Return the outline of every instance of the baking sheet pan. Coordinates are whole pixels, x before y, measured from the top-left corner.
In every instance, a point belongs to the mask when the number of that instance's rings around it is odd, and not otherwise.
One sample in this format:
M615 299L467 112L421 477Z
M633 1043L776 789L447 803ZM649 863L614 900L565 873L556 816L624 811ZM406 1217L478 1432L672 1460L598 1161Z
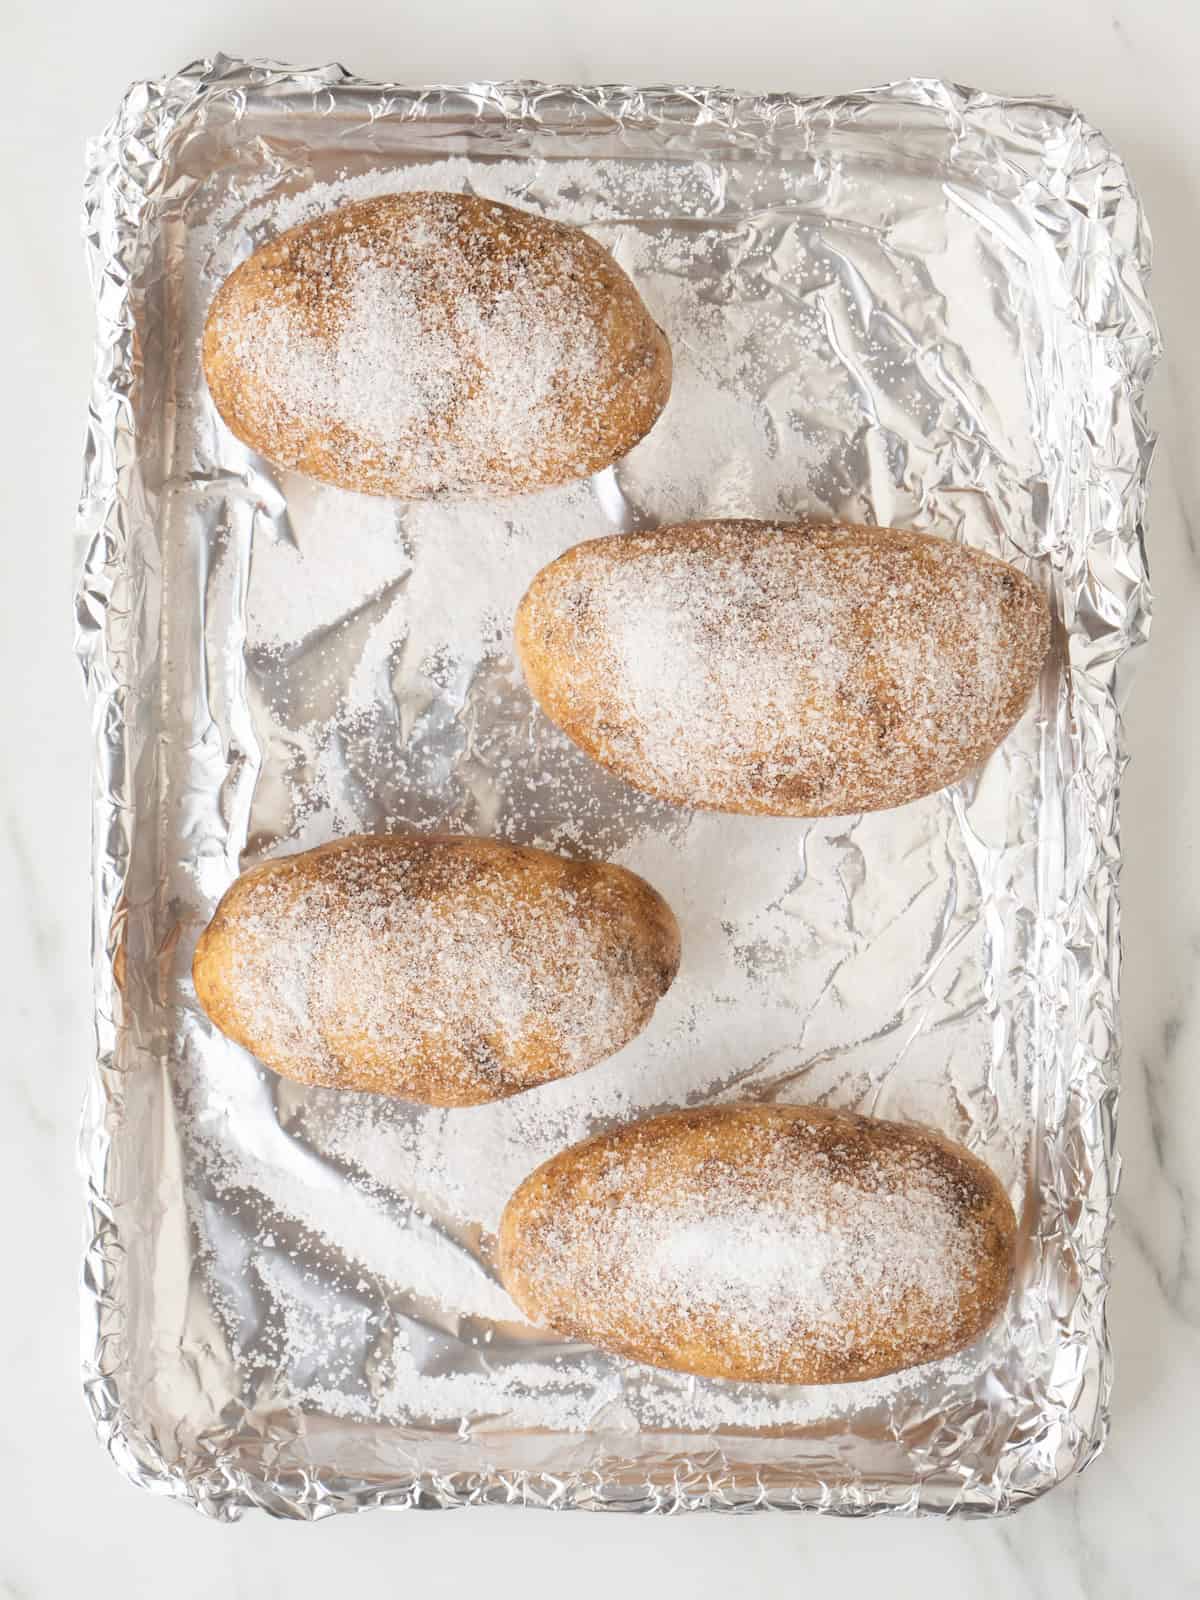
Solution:
M498 1502L635 1510L807 1507L828 1511L1002 1512L1038 1495L1092 1457L1104 1439L1111 1368L1103 1308L1116 1154L1120 699L1150 612L1141 523L1151 442L1140 403L1158 342L1146 296L1149 238L1125 169L1101 136L1068 107L917 80L829 100L703 90L491 84L413 89L221 57L132 90L89 154L84 229L99 321L82 502L78 645L93 714L96 1056L81 1138L88 1197L84 1348L86 1394L102 1438L124 1473L220 1518L253 1506L304 1519L369 1506ZM896 812L815 822L679 814L597 771L539 716L512 658L511 612L536 569L578 539L702 514L823 515L925 528L1015 561L1051 595L1057 636L1034 706L979 777ZM739 1098L816 1101L932 1123L982 1154L1008 1183L1022 1225L1017 1289L994 1331L962 1356L872 1383L812 1389L702 1382L624 1363L525 1326L494 1276L493 1233L506 1195L543 1157L593 1129L672 1105ZM219 425L199 372L198 339L209 298L232 265L282 228L356 196L425 187L483 193L588 227L629 271L675 347L676 388L660 425L622 464L584 484L502 504L411 505L351 495L273 469ZM646 1033L595 1071L501 1104L450 1113L286 1084L209 1028L190 991L190 952L217 899L244 865L344 833L405 827L464 829L616 860L648 876L680 915L684 968Z

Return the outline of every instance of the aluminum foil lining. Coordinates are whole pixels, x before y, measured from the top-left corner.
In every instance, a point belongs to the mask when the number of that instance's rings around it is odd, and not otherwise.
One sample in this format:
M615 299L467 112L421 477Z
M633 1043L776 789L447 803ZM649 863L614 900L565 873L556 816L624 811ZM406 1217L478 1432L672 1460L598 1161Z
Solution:
M499 1502L630 1510L804 1506L826 1511L1002 1512L1038 1495L1091 1458L1105 1437L1110 1376L1104 1309L1116 1154L1119 703L1150 613L1141 523L1151 443L1140 400L1158 345L1145 291L1150 242L1124 167L1099 134L1068 107L915 80L837 99L521 84L410 89L220 57L132 90L89 154L84 228L100 326L86 447L77 635L93 714L96 1066L89 1079L81 1149L88 1194L84 1346L86 1394L104 1444L130 1478L227 1519L249 1505L301 1519L370 1506ZM899 811L816 822L689 815L645 801L565 744L533 707L512 656L512 608L537 568L578 539L694 515L815 513L933 530L1015 561L1052 595L1057 639L1034 706L978 778ZM1022 1223L1018 1282L1005 1317L962 1356L874 1383L821 1388L742 1386L657 1373L528 1328L500 1289L492 1237L506 1194L544 1156L596 1128L672 1105L739 1098L821 1101L932 1123L976 1149L1008 1182ZM660 425L623 463L583 485L502 504L411 505L350 495L278 471L237 443L215 418L199 369L198 338L211 293L235 263L286 225L368 193L427 187L478 192L586 225L625 265L675 346L676 390ZM620 861L644 873L676 907L685 937L682 975L643 1036L595 1071L496 1106L444 1112L282 1082L208 1027L189 984L191 950L219 895L245 864L355 829L471 830Z

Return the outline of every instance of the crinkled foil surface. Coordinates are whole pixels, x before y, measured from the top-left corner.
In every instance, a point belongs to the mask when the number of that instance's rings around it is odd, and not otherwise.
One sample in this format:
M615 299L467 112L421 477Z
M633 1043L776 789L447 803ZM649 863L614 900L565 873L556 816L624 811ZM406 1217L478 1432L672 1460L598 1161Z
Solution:
M1119 701L1150 610L1141 528L1150 443L1140 398L1158 347L1145 292L1149 239L1122 163L1071 108L916 80L842 98L749 97L712 89L483 85L414 89L221 58L132 90L90 153L84 229L100 324L86 451L78 636L93 718L96 1059L81 1141L88 1191L84 1353L87 1397L104 1444L131 1479L227 1519L249 1505L300 1519L376 1506L496 1503L643 1511L804 1507L842 1512L1002 1512L1035 1497L1094 1456L1105 1436L1111 1366L1104 1319L1117 1068ZM645 801L564 744L532 706L512 657L511 610L536 569L578 539L692 515L802 512L928 528L1014 560L1053 596L1057 640L1034 706L978 778L896 812L815 822L681 814ZM506 1194L544 1156L597 1127L676 1104L747 1097L821 1101L932 1123L978 1150L1008 1182L1022 1225L1017 1288L996 1329L964 1355L879 1382L819 1389L740 1386L657 1373L530 1330L493 1273L493 1234ZM208 299L231 266L284 226L359 195L420 186L479 192L586 225L618 255L674 343L677 385L661 424L621 465L581 486L499 505L407 505L346 494L273 470L220 427L204 389L197 346ZM595 1071L496 1106L446 1112L286 1084L209 1029L189 985L193 944L220 894L245 864L353 830L413 826L485 832L625 862L663 890L683 925L684 969L644 1035Z

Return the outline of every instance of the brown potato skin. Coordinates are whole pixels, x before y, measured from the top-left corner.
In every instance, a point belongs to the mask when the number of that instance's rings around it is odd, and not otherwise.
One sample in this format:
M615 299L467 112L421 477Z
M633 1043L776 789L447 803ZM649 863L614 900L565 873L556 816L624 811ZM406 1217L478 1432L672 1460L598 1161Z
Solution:
M485 838L415 834L352 837L261 864L240 876L223 897L196 947L192 970L197 999L213 1023L274 1071L301 1083L388 1094L436 1106L466 1106L501 1099L593 1065L641 1031L679 970L679 928L665 900L641 878L619 866L574 860ZM525 1014L515 1034L499 1034L477 989L506 947L521 979L523 952L542 962L546 1013ZM571 1028L572 1011L592 1002L602 1026L594 1039ZM386 943L424 916L432 938L419 932L394 955ZM438 968L432 942L445 919L453 919L442 949L445 971ZM578 947L591 959L586 971L572 969L570 949ZM457 928L467 927L468 955L455 958ZM304 984L297 1007L297 973Z
M502 497L533 492L605 469L631 449L652 427L671 394L672 360L666 336L654 322L630 279L601 245L578 228L480 197L436 192L388 195L347 205L291 229L259 249L230 274L212 301L203 336L202 359L209 390L220 416L237 438L273 462L349 490L413 500ZM435 307L469 295L485 320L516 273L533 275L583 306L602 343L588 406L564 396L535 450L518 462L493 458L456 428L455 405L448 404L426 432L422 444L447 447L459 466L448 472L401 450L396 457L366 448L352 428L283 409L239 355L238 345L248 319L265 306L286 303L303 307L309 325L331 340L338 307L338 251L350 238L385 265L406 259L406 236L423 226L432 209L452 222L468 265L469 283L452 286L429 281L423 293ZM460 341L459 393L470 389L469 365Z
M716 519L585 541L539 572L518 609L514 636L527 685L547 716L596 762L639 789L676 806L749 814L789 816L841 815L900 806L959 781L979 766L1004 739L1030 700L1050 643L1047 601L1032 582L1008 563L928 534L853 525ZM680 733L689 759L664 761L654 747L679 685L668 653L657 662L661 714L637 712L603 607L605 593L624 583L624 616L638 607L637 580L686 557L707 579L712 596L724 595L755 561L769 573L776 592L745 621L734 611L706 620L702 651L719 687L706 689L712 718L708 733ZM790 646L776 601L802 599L816 584L845 601L841 625L832 626L825 656L840 648L853 665L842 681L810 694L808 660ZM990 609L987 654L958 598L965 586ZM931 681L944 692L942 714L930 718L922 662L937 666ZM755 698L746 691L732 664L763 662ZM787 713L753 721L764 689L781 697Z
M867 1380L953 1354L979 1337L998 1316L1011 1290L1017 1225L1009 1198L996 1175L966 1149L930 1129L813 1106L754 1105L710 1106L667 1113L594 1136L548 1160L525 1180L505 1207L499 1235L499 1270L505 1288L530 1321L637 1362L704 1377L753 1382L824 1384ZM959 1283L952 1326L934 1329L910 1317L849 1327L846 1350L834 1353L800 1339L769 1357L730 1315L654 1315L619 1295L589 1294L575 1263L547 1266L547 1241L589 1208L634 1203L644 1207L648 1232L654 1210L683 1196L703 1215L708 1174L715 1164L737 1173L750 1195L762 1173L756 1163L765 1141L793 1140L807 1153L814 1148L840 1182L869 1167L873 1173L916 1157L951 1185L955 1208L979 1245L973 1280ZM637 1179L623 1190L613 1177L632 1167ZM608 1255L604 1270L606 1287L622 1267Z

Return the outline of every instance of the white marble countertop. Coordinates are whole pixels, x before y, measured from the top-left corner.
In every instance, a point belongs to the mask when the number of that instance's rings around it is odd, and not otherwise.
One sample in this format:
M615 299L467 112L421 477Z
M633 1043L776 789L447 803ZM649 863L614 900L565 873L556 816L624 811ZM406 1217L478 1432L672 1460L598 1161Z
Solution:
M10 381L0 393L0 436L13 442L5 476L6 625L0 634L5 696L0 831L10 1043L0 1089L0 1206L9 1265L0 1336L0 1596L29 1600L74 1595L313 1599L338 1590L600 1596L612 1591L710 1596L788 1588L927 1600L942 1593L1103 1600L1147 1591L1169 1597L1200 1594L1200 1553L1190 1540L1196 1496L1191 1429L1200 1425L1200 1089L1190 1050L1200 1047L1200 859L1196 847L1200 755L1190 735L1200 704L1200 631L1186 621L1200 598L1199 496L1200 319L1196 286L1200 153L1195 106L1200 14L1188 0L810 0L720 6L713 0L616 0L591 8L566 0L456 0L406 11L367 0L273 6L266 0L212 0L198 9L131 0L110 9L76 0L17 0L9 21L0 132L9 220L0 271L10 324ZM1148 210L1157 249L1153 287L1167 352L1151 397L1159 438L1148 538L1157 599L1154 632L1127 712L1130 765L1124 796L1124 1081L1119 1122L1124 1168L1115 1239L1111 1317L1118 1364L1111 1444L1094 1468L1013 1519L981 1524L792 1517L647 1519L506 1513L343 1519L312 1529L256 1518L222 1529L126 1486L94 1442L77 1383L77 1279L81 1224L73 1141L90 1041L87 934L88 733L70 642L71 530L93 332L77 230L83 139L106 121L128 81L158 75L215 49L308 62L338 59L364 75L413 81L513 75L592 81L698 81L823 93L920 73L1008 92L1051 91L1079 105L1126 157Z

